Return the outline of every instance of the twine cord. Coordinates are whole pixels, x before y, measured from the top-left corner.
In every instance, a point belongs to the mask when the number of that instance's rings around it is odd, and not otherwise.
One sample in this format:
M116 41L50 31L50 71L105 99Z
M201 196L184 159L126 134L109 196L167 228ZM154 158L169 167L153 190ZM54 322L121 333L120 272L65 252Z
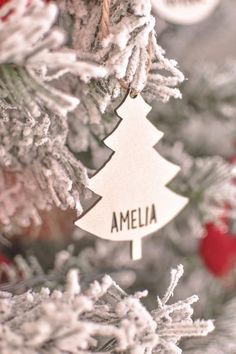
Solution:
M102 8L101 15L100 32L100 38L103 39L108 36L110 32L109 33L110 15L110 8L111 0L102 0Z
M147 75L148 75L151 69L152 64L153 52L152 46L151 43L151 39L149 36L149 39L147 47L148 59L146 63L146 67Z

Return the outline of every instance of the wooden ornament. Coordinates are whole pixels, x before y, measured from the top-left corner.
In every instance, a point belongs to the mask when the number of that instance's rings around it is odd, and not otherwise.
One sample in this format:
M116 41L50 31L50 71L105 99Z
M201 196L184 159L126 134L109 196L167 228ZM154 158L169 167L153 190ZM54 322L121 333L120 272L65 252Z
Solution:
M186 25L193 24L201 21L208 17L213 11L216 7L220 0L152 0L152 5L155 12L161 17L167 21L172 23Z
M151 108L139 94L136 98L132 98L128 95L116 112L121 119L117 126L103 142L114 151L111 157L89 181L89 189L101 196L89 210L82 214L75 224L82 229L101 238L117 241L132 240L132 259L140 259L142 254L141 238L158 230L168 223L187 204L187 199L174 193L165 186L179 171L179 167L167 161L158 154L153 147L162 137L163 133L158 130L145 118Z

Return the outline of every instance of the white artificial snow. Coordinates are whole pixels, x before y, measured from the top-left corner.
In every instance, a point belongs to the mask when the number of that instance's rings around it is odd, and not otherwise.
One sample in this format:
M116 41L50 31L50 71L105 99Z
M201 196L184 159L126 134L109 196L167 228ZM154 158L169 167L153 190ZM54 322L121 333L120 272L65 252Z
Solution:
M91 283L85 290L81 291L81 287L78 281L78 272L72 269L68 274L65 290L55 290L51 292L43 287L40 292L27 292L21 295L12 296L8 293L0 292L0 306L1 310L0 327L0 350L2 354L16 353L21 354L61 354L67 352L72 354L81 353L88 354L121 351L132 354L166 354L172 354L181 353L178 343L181 338L192 336L204 336L213 330L214 326L211 321L202 321L198 320L194 322L191 318L193 312L191 305L197 300L196 296L168 306L167 301L177 285L177 281L183 273L183 269L180 265L176 270L172 270L171 283L163 299L158 299L158 308L152 311L147 310L139 300L140 294L134 295L126 295L109 276L105 276L102 280Z

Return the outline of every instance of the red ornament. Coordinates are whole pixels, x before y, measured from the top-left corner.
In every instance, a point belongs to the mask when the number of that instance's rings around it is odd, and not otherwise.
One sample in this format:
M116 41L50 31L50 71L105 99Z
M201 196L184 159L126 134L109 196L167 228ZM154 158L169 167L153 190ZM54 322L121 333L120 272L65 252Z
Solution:
M208 223L205 228L206 232L205 237L200 241L199 250L201 256L206 266L215 276L220 277L226 276L236 265L236 234L232 233L226 228L226 230L222 227L217 226L212 223Z
M4 255L0 253L0 268L2 264L6 264L7 265L11 264L11 261Z
M0 21L1 19L4 23L5 21L6 20L7 20L10 15L14 12L14 10L10 10L8 14L1 18L0 16ZM11 2L11 0L0 0L0 8L4 5ZM32 0L28 0L27 5L27 6L31 4L32 2ZM44 0L44 2L48 3L52 0Z
M12 0L0 0L0 8L4 6L2 5L4 5L10 2ZM3 17L0 17L0 21L1 19L4 23L5 21L12 12L11 9L8 14Z
M0 0L0 7L9 2L11 0Z
M5 256L4 254L0 253L0 283L3 283L9 281L8 275L6 271L6 268L4 267L12 265L12 261Z

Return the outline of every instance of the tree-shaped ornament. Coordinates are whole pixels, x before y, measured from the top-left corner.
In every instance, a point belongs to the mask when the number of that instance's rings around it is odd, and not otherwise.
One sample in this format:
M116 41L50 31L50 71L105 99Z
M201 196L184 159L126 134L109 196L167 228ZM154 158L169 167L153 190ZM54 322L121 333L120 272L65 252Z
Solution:
M142 254L141 238L158 230L168 223L187 204L187 199L174 193L165 186L179 171L179 167L163 159L153 147L162 138L163 133L156 129L146 117L151 108L139 94L135 99L128 95L116 111L121 119L116 127L103 142L114 151L110 158L102 167L89 181L89 188L101 197L96 202L89 210L82 214L75 224L82 229L101 238L118 241L132 240L132 259L140 259Z

